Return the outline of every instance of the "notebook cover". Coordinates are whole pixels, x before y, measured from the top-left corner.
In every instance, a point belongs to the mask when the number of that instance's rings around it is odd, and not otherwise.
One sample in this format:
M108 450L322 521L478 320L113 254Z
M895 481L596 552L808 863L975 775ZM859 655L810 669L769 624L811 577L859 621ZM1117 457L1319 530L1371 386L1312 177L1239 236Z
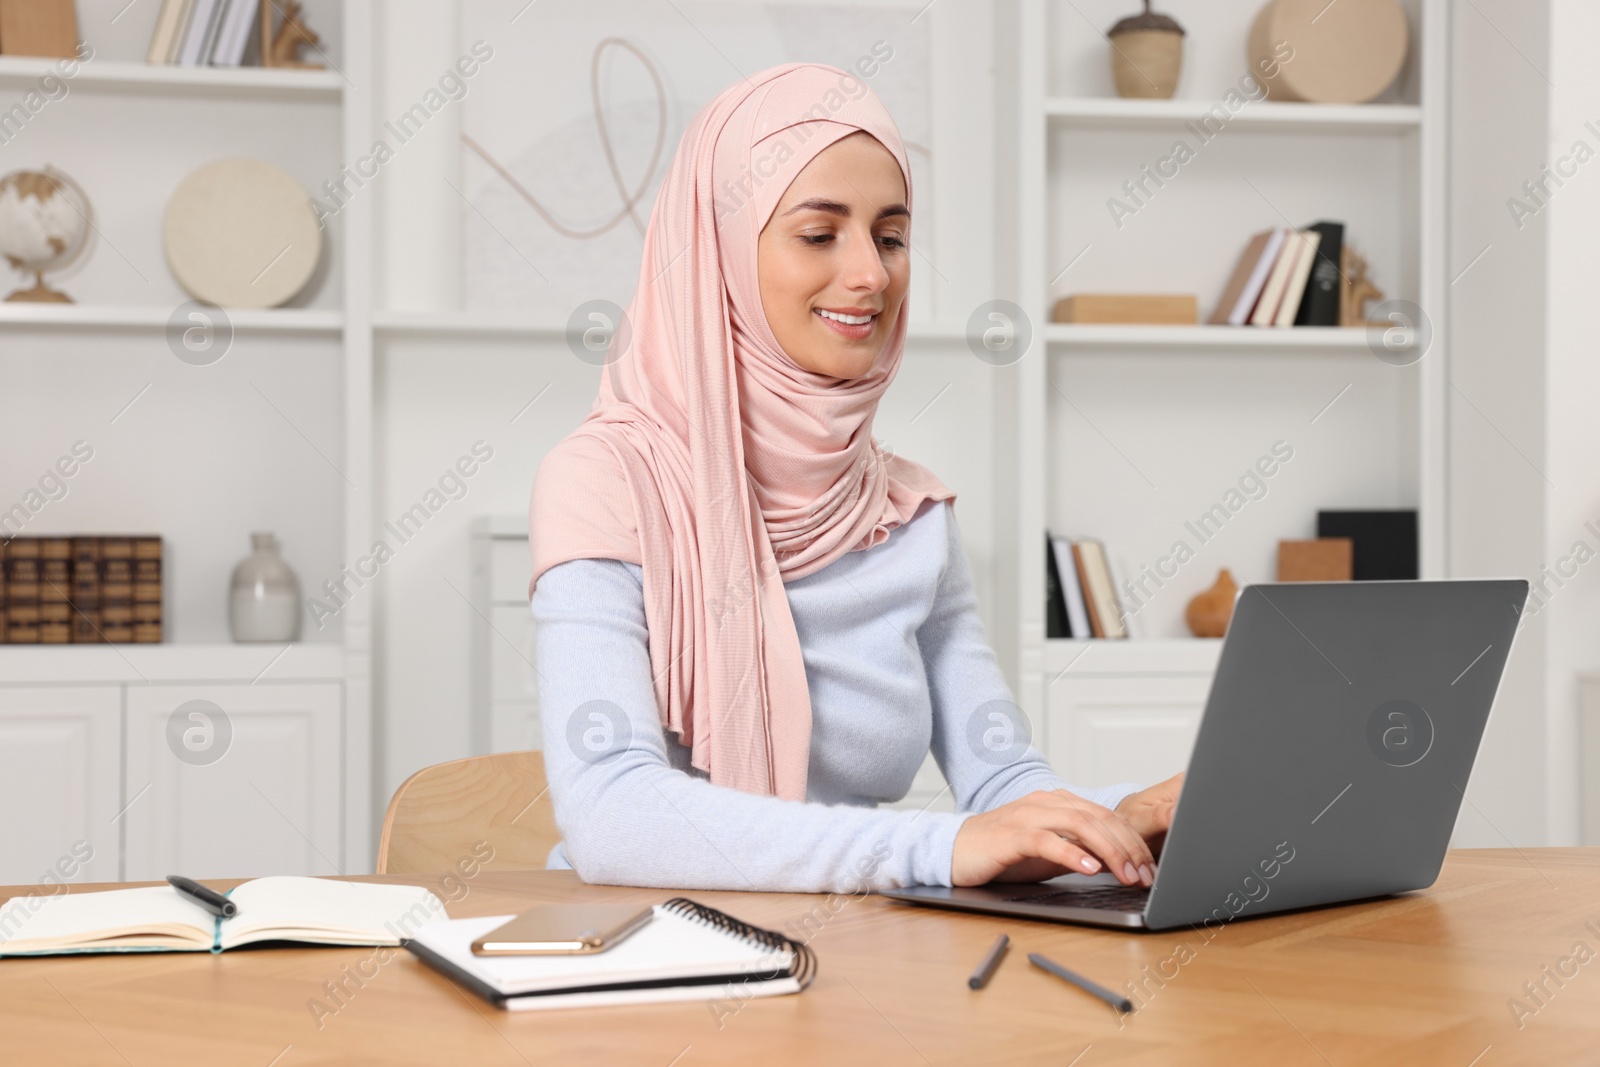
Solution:
M789 984L794 992L799 992L799 982L788 974L770 978L743 973L605 983L520 994L505 994L434 950L412 939L402 940L402 946L430 967L498 1006L514 1010L528 1002L585 994L604 993L622 994L652 990L708 988L704 999L715 999L714 987L735 983L743 987L740 992L772 985ZM613 1003L633 1003L633 998L618 996Z

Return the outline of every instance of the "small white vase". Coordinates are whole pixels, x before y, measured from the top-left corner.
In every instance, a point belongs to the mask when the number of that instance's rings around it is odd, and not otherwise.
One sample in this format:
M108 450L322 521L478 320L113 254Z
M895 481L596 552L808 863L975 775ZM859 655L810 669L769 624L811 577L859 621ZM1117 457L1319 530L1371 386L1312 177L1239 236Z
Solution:
M280 555L275 537L271 532L255 532L251 535L253 552L238 564L232 574L229 609L230 629L234 642L290 642L298 639L301 619L301 605L298 578Z

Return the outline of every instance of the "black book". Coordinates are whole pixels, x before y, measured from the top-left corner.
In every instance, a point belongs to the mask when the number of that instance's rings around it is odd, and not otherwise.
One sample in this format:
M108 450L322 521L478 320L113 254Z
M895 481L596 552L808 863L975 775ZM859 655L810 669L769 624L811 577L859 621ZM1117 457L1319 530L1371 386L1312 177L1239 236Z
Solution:
M1321 237L1313 266L1294 322L1295 326L1340 326L1342 286L1341 262L1344 225L1338 222L1319 221L1306 229L1319 233Z
M1076 636L1072 633L1066 606L1065 595L1060 582L1050 536L1047 530L1046 537L1046 556L1047 592L1046 610L1047 638L1068 638Z
M1350 538L1353 544L1353 580L1416 580L1419 575L1417 511L1408 509L1396 510L1350 511L1318 511L1318 538Z

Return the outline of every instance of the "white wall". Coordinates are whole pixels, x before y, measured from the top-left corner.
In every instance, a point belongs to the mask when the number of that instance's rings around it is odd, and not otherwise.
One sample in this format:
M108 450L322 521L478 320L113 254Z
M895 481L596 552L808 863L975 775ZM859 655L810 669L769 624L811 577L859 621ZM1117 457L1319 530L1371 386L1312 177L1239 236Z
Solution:
M1463 812L1459 841L1472 844L1576 844L1579 839L1577 672L1600 667L1600 570L1591 563L1600 551L1600 423L1594 413L1600 374L1594 352L1592 307L1600 273L1593 250L1600 224L1600 162L1577 163L1575 143L1600 154L1600 134L1584 125L1600 122L1600 73L1593 60L1600 43L1600 9L1582 0L1474 2L1457 10L1452 203L1452 262L1463 274L1453 287L1451 572L1458 576L1519 574L1536 584L1468 796L1476 806ZM1568 157L1559 186L1551 179L1535 199L1523 187ZM1518 202L1534 213L1513 213Z
M1519 231L1512 225L1504 202L1547 161L1546 110L1550 97L1547 3L1522 0L1472 0L1453 7L1450 198L1450 325L1449 572L1453 577L1532 576L1545 563L1548 479L1546 467L1545 260L1549 215L1539 217ZM1456 845L1486 847L1546 842L1546 655L1549 615L1530 618L1519 633L1458 822Z
M1600 546L1600 438L1600 360L1596 359L1594 300L1600 276L1594 243L1600 234L1600 159L1583 165L1567 164L1562 169L1578 171L1558 188L1538 217L1546 220L1547 264L1545 408L1548 417L1543 466L1553 486L1546 486L1544 561L1551 570L1549 606L1538 617L1546 623L1547 658L1544 681L1548 714L1549 844L1576 844L1579 840L1579 783L1576 672L1600 666L1600 564L1586 562ZM1600 136L1584 123L1600 128L1600 69L1594 58L1600 47L1600 8L1586 0L1550 0L1548 162L1557 163L1580 140L1600 154ZM1581 540L1588 551L1574 551Z

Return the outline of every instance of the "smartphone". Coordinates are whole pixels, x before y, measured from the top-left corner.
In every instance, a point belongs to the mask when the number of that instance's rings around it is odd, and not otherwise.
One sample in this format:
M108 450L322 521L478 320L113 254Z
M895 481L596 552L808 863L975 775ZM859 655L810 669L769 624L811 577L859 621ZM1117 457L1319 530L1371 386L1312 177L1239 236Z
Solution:
M652 905L555 904L539 906L523 913L473 941L471 948L475 955L512 955L587 954L601 952L613 946L643 926L653 915Z

